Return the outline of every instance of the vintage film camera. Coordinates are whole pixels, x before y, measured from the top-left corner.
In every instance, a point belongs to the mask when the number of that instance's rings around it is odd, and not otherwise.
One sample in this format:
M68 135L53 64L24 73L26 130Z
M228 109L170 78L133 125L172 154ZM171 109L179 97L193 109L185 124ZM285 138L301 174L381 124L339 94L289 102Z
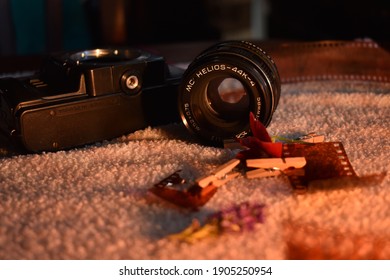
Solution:
M46 60L37 76L22 79L6 78L0 80L1 109L3 117L1 121L1 127L9 135L19 140L27 150L35 152L61 150L116 137L147 126L171 122L178 120L176 92L183 70L167 65L162 57L153 55L143 51L132 49L96 49L94 50L52 56Z
M1 111L0 128L9 136L22 144L28 151L37 152L62 150L117 137L145 127L180 121L204 143L218 145L228 138L243 137L249 133L249 112L253 112L256 117L266 125L270 122L273 113L277 106L280 94L280 81L277 69L272 60L265 52L252 43L243 41L228 41L215 44L201 53L189 66L185 71L166 63L163 57L135 49L97 49L51 56L44 62L40 71L34 76L21 79L11 78L0 79L0 93Z

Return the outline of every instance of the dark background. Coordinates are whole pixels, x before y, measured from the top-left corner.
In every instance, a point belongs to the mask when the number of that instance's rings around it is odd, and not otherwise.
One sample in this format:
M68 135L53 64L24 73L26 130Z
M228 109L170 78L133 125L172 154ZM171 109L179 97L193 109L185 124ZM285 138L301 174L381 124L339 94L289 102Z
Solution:
M390 38L390 1L378 0L363 1L359 0L324 0L316 1L302 0L294 1L272 0L272 10L270 16L270 23L269 36L274 37L288 38L304 40L308 39L312 40L325 39L351 39L368 37L380 41L388 41Z
M254 39L273 40L277 39L302 40L352 39L363 38L370 38L379 42L388 42L390 38L390 1L386 0L355 1L351 0L298 0L294 1L272 0L152 0L4 0L0 0L0 55L23 55L98 47L213 40L240 39Z

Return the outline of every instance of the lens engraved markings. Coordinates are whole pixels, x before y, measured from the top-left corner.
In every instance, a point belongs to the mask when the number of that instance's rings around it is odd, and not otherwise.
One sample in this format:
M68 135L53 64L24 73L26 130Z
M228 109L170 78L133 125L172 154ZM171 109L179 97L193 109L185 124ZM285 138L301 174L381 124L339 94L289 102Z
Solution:
M239 139L243 138L248 135L248 132L247 131L243 131L239 133L234 136L238 139Z
M196 78L200 79L201 78L209 73L216 71L224 71L228 70L233 72L249 82L250 86L254 87L256 84L252 79L245 71L234 66L227 66L224 64L214 64L216 65L211 65L203 68L194 74L193 78L192 78L188 80L188 82L185 87L187 92L191 92L192 88L195 84L196 82Z
M186 91L189 92L191 91L192 87L195 83L195 80L194 79L190 79L187 85L186 86Z
M192 126L195 130L200 131L201 128L199 126L195 120L193 119L192 114L189 103L185 103L184 106L185 115L187 116L186 120L188 124Z
M247 73L241 69L240 69L236 67L231 67L230 66L226 67L227 69L232 71L239 75L243 78L249 81L249 82L252 87L255 86L255 82L253 82L253 81Z
M258 119L260 116L262 103L261 105L261 99L262 98L258 97L256 99L257 104L256 108L257 108L255 113L255 117Z
M192 88L195 84L196 83L195 78L201 78L205 75L211 72L218 71L225 71L226 69L226 65L224 64L214 64L216 65L211 65L203 68L197 72L195 73L194 78L191 78L188 82L186 86L186 90L187 92L191 92Z
M214 64L216 65L211 65L201 69L201 70L196 73L196 75L198 78L202 77L202 76L214 71L223 71L227 68L225 64Z

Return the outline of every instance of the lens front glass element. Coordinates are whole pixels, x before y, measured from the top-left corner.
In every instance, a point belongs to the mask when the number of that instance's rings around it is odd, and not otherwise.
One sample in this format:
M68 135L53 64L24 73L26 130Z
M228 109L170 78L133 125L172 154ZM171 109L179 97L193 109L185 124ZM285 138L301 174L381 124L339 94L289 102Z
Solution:
M236 120L240 120L242 118L247 118L248 113L250 106L250 102L249 97L247 93L243 84L237 79L229 77L219 77L210 81L207 87L206 91L207 91L206 95L207 101L209 108L215 117L228 121Z

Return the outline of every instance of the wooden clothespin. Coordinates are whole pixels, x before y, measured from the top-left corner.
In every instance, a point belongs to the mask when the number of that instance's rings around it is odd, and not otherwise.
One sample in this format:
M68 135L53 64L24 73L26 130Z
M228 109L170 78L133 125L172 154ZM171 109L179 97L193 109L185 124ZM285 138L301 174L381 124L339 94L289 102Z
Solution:
M325 136L323 135L317 134L313 132L311 132L296 139L307 143L320 143L325 141Z
M247 159L247 167L257 168L254 170L249 171L245 174L247 178L255 178L264 177L277 176L282 174L284 170L291 168L296 168L296 169L304 167L306 164L306 159L303 157L291 157L287 158L273 158L251 159Z
M292 167L297 168L301 168L306 165L306 159L303 157L287 157L285 158L270 158L252 159L248 159L247 161L247 165L248 167L261 168L267 169L268 168L273 168L277 169L282 170Z
M210 175L206 175L199 178L194 181L202 188L206 187L211 184L218 187L223 185L224 184L228 181L236 177L241 173L237 172L232 172L232 170L241 162L237 159L233 159L220 166Z
M261 169L257 169L249 171L246 172L246 177L249 179L265 177L272 177L277 176L282 174L282 172L281 171L277 169L271 168L266 169L260 168Z

